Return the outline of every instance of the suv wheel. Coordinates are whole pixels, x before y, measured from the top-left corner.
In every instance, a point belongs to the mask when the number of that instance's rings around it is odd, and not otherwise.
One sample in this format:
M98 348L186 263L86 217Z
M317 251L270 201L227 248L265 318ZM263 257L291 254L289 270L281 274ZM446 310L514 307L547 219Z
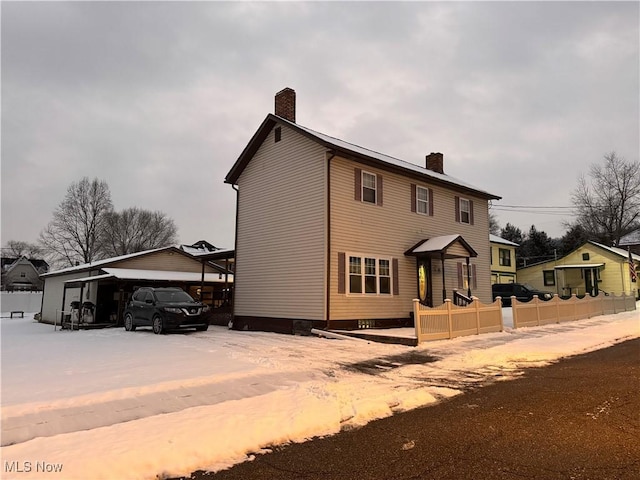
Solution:
M124 326L126 331L135 331L136 327L133 321L133 316L129 313L128 312L125 316L124 321Z
M160 334L164 333L164 329L163 320L160 316L156 315L153 319L153 332L156 334Z

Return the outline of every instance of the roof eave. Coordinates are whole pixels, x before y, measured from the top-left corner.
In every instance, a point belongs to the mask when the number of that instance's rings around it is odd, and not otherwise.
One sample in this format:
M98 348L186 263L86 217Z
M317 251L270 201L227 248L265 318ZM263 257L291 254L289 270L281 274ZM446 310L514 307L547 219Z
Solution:
M251 160L275 124L281 122L306 137L332 151L337 155L363 164L389 171L437 185L442 186L462 192L469 193L481 198L489 200L499 200L503 197L470 187L465 186L429 175L428 170L422 173L385 162L376 158L343 148L331 142L317 136L294 123L272 114L268 114L239 157L225 178L225 183L236 184L239 177L244 169Z

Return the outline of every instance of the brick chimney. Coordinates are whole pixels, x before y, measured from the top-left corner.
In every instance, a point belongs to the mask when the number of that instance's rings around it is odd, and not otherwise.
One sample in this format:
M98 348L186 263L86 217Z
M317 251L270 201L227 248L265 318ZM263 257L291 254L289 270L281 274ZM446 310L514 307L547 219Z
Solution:
M442 174L444 174L443 167L443 153L433 153L433 152L426 156L426 168L435 172Z
M290 88L286 88L275 94L275 115L286 119L294 123L296 120L296 94L294 90Z

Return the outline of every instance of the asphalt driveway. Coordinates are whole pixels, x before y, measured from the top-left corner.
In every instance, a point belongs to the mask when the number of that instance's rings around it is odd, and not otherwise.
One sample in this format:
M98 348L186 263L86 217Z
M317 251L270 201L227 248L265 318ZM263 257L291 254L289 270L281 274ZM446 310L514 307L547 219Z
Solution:
M523 377L478 388L439 404L418 409L373 422L361 428L325 438L278 448L271 453L257 456L254 460L214 474L195 472L190 479L240 479L396 480L405 479L510 479L635 480L640 478L640 339L633 339L608 348L563 360L551 366L527 370Z

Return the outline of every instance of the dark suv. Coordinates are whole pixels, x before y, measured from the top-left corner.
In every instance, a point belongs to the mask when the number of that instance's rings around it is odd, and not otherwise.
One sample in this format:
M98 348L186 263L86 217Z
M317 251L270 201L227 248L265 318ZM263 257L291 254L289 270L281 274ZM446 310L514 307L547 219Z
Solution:
M528 301L532 300L534 295L537 295L540 300L548 300L552 298L553 294L549 292L540 291L527 284L513 283L509 283L505 284L492 284L492 296L494 301L499 295L502 299L502 306L511 306L511 296L515 296L518 301Z
M151 326L154 333L159 334L171 329L186 328L194 328L199 331L204 331L208 329L209 321L207 313L210 307L195 300L181 288L160 288L142 287L135 291L124 312L124 325L126 331L134 331L137 326Z

